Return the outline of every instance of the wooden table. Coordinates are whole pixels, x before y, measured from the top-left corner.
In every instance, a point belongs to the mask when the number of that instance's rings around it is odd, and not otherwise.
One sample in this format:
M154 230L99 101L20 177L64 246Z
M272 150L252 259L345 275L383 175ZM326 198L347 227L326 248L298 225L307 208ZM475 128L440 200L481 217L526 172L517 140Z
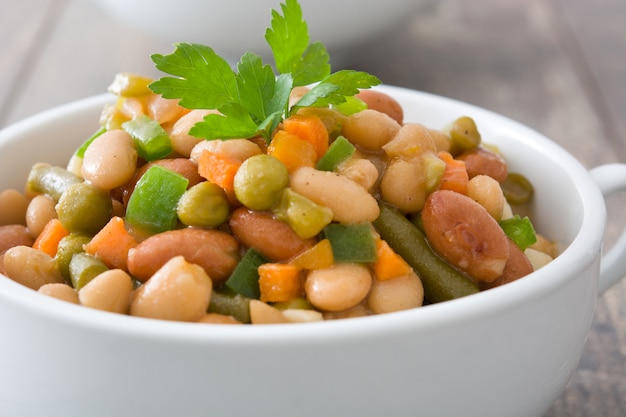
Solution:
M470 102L513 118L547 135L571 152L589 168L605 163L626 160L626 0L524 0L453 0L433 1L424 1L406 22L387 35L354 50L340 64L374 73L387 83L418 89ZM0 0L0 128L49 107L105 91L117 71L129 71L156 76L149 56L152 52L170 53L171 43L148 37L134 29L114 21L89 2L76 0ZM599 297L591 333L580 364L567 389L546 416L626 416L626 284L625 280ZM607 246L626 222L623 197L609 200L609 211L613 223L608 231Z

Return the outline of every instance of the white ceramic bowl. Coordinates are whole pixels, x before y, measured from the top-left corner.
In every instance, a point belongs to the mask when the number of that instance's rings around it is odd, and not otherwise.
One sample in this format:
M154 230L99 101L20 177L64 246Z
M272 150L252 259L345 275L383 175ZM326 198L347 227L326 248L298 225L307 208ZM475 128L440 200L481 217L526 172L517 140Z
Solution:
M447 416L542 416L561 392L577 365L585 342L599 288L603 291L626 273L624 238L601 262L601 246L606 217L603 196L626 188L626 165L607 165L594 169L591 176L572 156L543 136L511 120L470 105L427 94L390 87L380 87L398 99L405 109L406 119L439 128L460 115L474 116L485 140L498 146L510 163L511 170L525 173L536 186L536 228L559 242L564 252L546 267L514 283L457 300L413 310L370 317L308 324L253 326L202 325L151 320L106 313L45 297L0 275L0 408L3 416L289 416ZM25 120L0 132L0 188L21 187L32 163L40 160L64 164L73 149L95 129L101 108L110 97L105 95L70 104Z
M102 10L122 22L128 24L153 37L170 42L194 42L208 45L231 60L238 60L243 53L249 51L267 56L269 51L264 39L265 29L270 25L271 9L280 11L280 0L230 0L226 1L206 0L91 0L96 2ZM334 57L348 52L350 48L380 35L409 18L421 1L409 0L370 1L364 0L300 0L301 8L308 24L311 41L322 41Z

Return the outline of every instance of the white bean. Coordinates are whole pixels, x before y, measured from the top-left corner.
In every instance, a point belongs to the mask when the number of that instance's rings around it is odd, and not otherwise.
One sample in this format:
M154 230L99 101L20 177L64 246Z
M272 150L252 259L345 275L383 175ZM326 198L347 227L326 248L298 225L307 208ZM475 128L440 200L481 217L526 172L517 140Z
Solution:
M81 171L83 178L99 189L109 190L120 186L131 180L136 171L137 158L138 158L132 137L126 132L122 130L113 130L106 132L94 140L86 150L83 159Z
M351 115L346 119L343 125L343 135L351 142L367 150L377 152L396 135L400 128L399 124L385 113L370 109L367 109Z
M174 124L170 133L170 138L173 150L184 157L189 157L192 150L195 145L201 142L205 142L202 139L189 135L189 130L197 123L203 120L206 115L218 112L211 110L207 110L195 109L178 119Z
M390 162L382 176L380 187L382 198L386 201L398 207L399 210L405 213L418 212L423 208L427 195L427 188L421 160L417 158L409 160L396 158Z
M379 314L404 310L421 306L423 302L424 292L423 286L419 277L413 272L410 274L381 281L375 280L368 296L368 305L374 314Z
M34 197L29 204L26 213L26 223L30 233L33 237L37 237L43 230L46 224L51 220L57 217L57 214L55 209L56 203L52 198L43 194L41 194Z
M379 216L379 206L375 199L365 188L348 178L337 173L326 171L321 171L308 167L303 167L292 173L290 180L290 187L296 192L318 204L329 208L333 213L333 220L343 223L356 223L373 221Z
M77 292L70 286L66 284L62 283L49 283L41 286L38 290L39 293L61 300L75 304L79 304L79 298Z
M56 263L52 257L45 253L27 246L16 246L7 250L4 255L4 267L6 275L15 281L32 289L37 290L45 284L52 283L63 283L64 279L59 271Z
M503 215L505 200L504 194L498 181L491 177L486 175L477 175L469 180L467 190L467 195L474 200L483 206L495 220L500 221Z
M307 298L312 305L321 310L328 311L342 311L354 307L363 301L369 292L372 285L372 275L368 268L360 264L345 263L343 264L335 264L328 268L311 271L308 275L305 282L305 291Z
M210 302L212 291L212 281L202 267L188 262L181 256L176 256L163 265L152 277L136 290L131 302L130 309L131 315L157 319L181 321L198 321L206 312Z
M25 224L25 216L28 204L28 200L23 194L16 190L12 189L8 189L0 192L0 225L17 224Z
M129 308L129 301L130 295L133 290L132 278L124 271L120 269L112 269L99 274L79 290L78 296L81 304L87 307L116 313L125 314Z

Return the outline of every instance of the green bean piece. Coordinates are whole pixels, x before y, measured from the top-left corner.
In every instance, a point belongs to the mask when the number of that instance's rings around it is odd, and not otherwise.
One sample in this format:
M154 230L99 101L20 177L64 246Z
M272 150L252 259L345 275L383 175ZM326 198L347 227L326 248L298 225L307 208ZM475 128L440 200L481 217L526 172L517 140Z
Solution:
M273 307L274 307L281 311L291 309L312 310L313 306L305 298L297 297L291 299L291 300L273 303Z
M279 160L271 155L263 154L259 154L246 159L239 168L236 173L234 179L234 192L238 200L250 209L262 211L270 209L278 200L289 182L289 174L284 164Z
M240 294L227 290L212 291L211 300L208 310L209 313L216 313L231 316L243 323L250 323L249 303L250 299Z
M403 215L399 211L384 203L380 203L380 216L374 221L374 225L382 238L413 268L421 278L424 288L425 303L436 303L451 300L479 292L479 287L474 281L439 257L431 248L424 234Z
M452 124L449 133L452 143L452 153L455 155L464 151L473 149L479 146L481 142L481 136L473 119L467 116L457 118Z
M530 201L534 192L533 186L527 178L521 174L517 173L508 173L507 177L501 185L506 200L511 204L515 205L524 204Z
M59 219L65 228L72 232L94 235L110 220L112 213L112 203L110 195L85 182L81 182L70 186L64 191L59 200L56 209Z
M69 264L69 273L71 282L74 289L78 291L94 278L100 274L107 271L108 267L100 260L95 257L84 252L80 252L74 255L73 255Z
M210 228L219 226L227 220L230 212L230 206L225 192L221 187L208 181L197 184L188 189L182 196L179 201L177 207L177 215L180 221L187 226L208 227Z
M69 265L73 256L78 253L84 252L83 246L91 241L91 237L87 235L78 233L71 233L61 239L58 245L57 252L54 259L62 275L67 281L69 284L70 280Z
M45 163L36 163L31 169L27 181L27 189L33 192L47 194L57 202L64 191L71 185L82 182L81 178L63 168Z

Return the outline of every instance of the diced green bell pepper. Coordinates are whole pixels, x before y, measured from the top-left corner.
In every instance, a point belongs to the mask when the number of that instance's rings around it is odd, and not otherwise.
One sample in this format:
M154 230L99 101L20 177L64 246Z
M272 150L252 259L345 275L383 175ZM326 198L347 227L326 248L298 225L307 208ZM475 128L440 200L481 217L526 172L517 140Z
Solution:
M336 263L369 263L376 261L376 245L371 223L346 224L330 223L323 231L325 237L330 241L334 259Z
M514 217L500 221L499 223L507 236L520 247L521 250L524 250L533 244L536 243L537 239L533 225L528 217L520 217L519 215L515 215Z
M345 161L353 155L356 149L354 145L347 140L344 136L338 136L332 143L324 154L317 163L315 167L319 170L328 171L334 171L341 163Z
M328 208L317 204L287 187L284 191L279 201L278 205L273 208L272 212L276 218L287 223L302 239L307 239L317 235L332 221L333 215L332 211Z
M258 267L263 264L270 262L261 253L251 247L244 255L229 278L225 283L226 286L237 293L249 298L255 299L259 299L260 296Z
M158 122L144 115L138 117L122 124L122 128L133 138L139 156L148 161L160 159L170 154L172 151L171 141L168 135Z
M126 214L126 220L129 225L138 231L150 234L154 234L174 229L177 223L177 206L180 199L188 187L188 179L181 175L158 165L154 165L147 170L137 183L134 190L129 199Z

